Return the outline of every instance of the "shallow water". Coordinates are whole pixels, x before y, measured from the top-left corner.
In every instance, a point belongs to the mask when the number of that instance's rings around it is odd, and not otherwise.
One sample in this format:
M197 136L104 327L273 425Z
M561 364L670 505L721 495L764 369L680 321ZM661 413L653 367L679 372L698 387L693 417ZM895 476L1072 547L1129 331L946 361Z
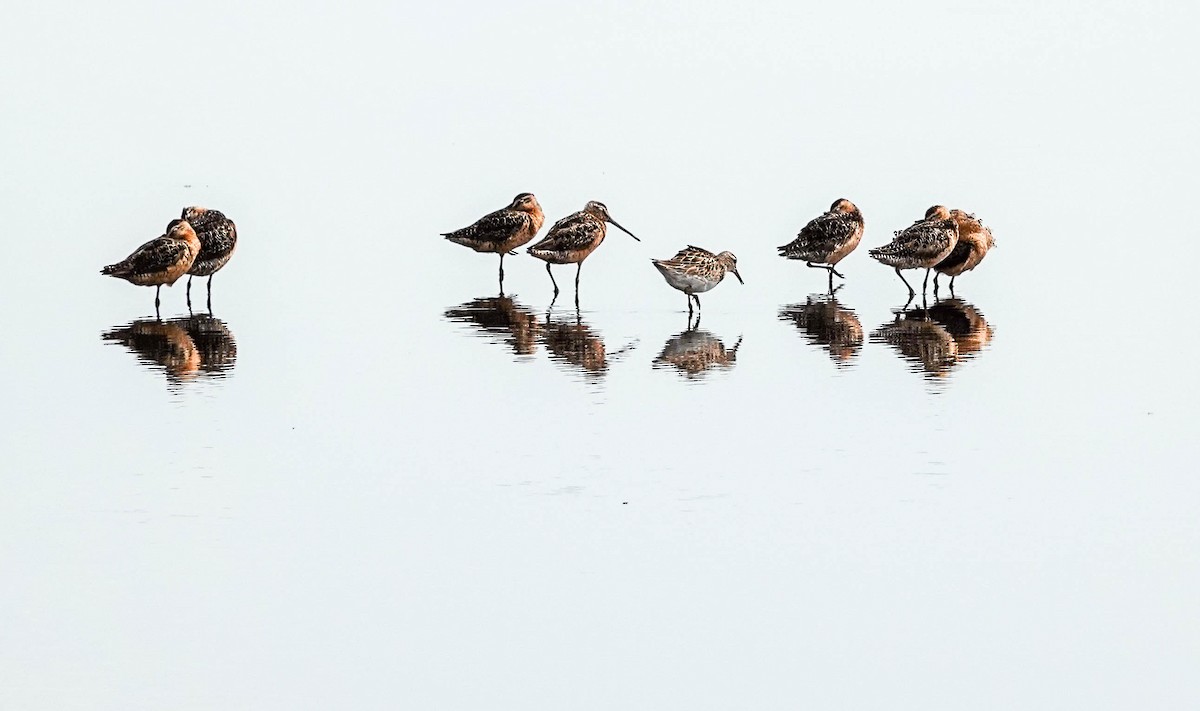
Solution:
M222 20L185 9L158 20L121 4L99 29L78 19L25 17L17 46L45 59L14 78L15 125L0 141L10 168L0 179L8 262L2 282L5 380L0 559L9 584L1 587L0 708L1188 708L1200 701L1200 646L1194 355L1199 347L1186 254L1193 229L1177 217L1195 193L1192 96L1168 91L1192 50L1177 22L1059 7L1026 24L1020 8L957 10L940 20L978 35L980 51L950 63L895 39L925 32L925 18L846 7L865 50L834 62L838 43L789 9L608 12L601 9L361 8L340 17L302 6L280 36L269 13ZM583 267L577 303L571 266L556 267L557 299L539 260L509 257L501 294L496 261L436 236L467 224L526 189L537 193L550 222L599 198L642 243L614 230ZM242 242L207 299L204 282L166 289L156 318L152 292L95 273L150 237L188 203L220 208L237 221ZM939 201L979 213L999 244L978 269L906 306L904 285L865 254ZM863 208L868 232L831 295L823 272L777 258L774 248L843 194ZM703 295L699 324L649 263L689 243L736 252L741 276ZM164 27L211 29L223 52L173 55ZM535 48L500 41L533 21L546 32ZM956 113L927 111L929 86L948 87ZM784 27L806 27L802 52ZM585 19L592 34L560 36ZM83 63L56 52L76 42Z

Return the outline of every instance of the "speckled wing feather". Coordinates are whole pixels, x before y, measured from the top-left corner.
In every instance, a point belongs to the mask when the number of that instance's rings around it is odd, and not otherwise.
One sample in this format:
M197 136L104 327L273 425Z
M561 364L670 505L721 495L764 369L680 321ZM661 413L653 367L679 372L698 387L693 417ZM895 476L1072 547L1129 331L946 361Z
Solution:
M585 212L578 212L561 219L551 228L544 239L529 249L561 252L565 252L588 249L604 230L603 223Z
M125 267L121 272L136 274L149 274L164 271L177 264L184 259L189 250L187 243L180 240L169 238L164 235L159 237L144 244L136 250L122 263Z
M716 262L716 255L708 250L693 245L689 245L681 250L668 260L659 260L660 263L680 268L695 267L702 267L707 268Z
M191 223L196 232L201 244L201 249L196 261L205 261L225 256L235 248L237 239L236 227L232 221L217 213L220 218L215 220L209 219L203 220L200 225Z
M871 250L870 255L901 255L919 258L937 255L945 249L947 237L956 237L957 229L954 220L949 219L931 221L919 220L909 227L895 233L895 239L887 245Z
M856 223L851 214L839 212L829 211L807 223L792 242L777 248L781 256L790 259L808 261L820 261L842 247L855 233Z
M478 220L470 226L441 235L453 241L463 239L472 241L502 243L510 239L518 232L527 226L531 218L528 213L516 210L502 209L488 214Z

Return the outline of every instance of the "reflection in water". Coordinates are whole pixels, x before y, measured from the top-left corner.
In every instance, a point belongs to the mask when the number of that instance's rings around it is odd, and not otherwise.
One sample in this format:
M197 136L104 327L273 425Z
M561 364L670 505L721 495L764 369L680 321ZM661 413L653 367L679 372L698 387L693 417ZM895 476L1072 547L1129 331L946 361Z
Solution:
M598 333L582 321L581 314L577 305L573 312L557 318L553 316L553 301L547 313L543 337L545 346L552 360L579 369L590 378L598 378L603 376L607 370L610 358L614 358L630 349L632 345L611 354L607 354L603 340Z
M696 319L694 325L689 317L688 329L668 339L661 353L652 363L655 368L672 366L680 370L690 379L704 376L707 370L714 367L732 368L736 361L736 354L742 340L740 336L735 345L727 349L719 338L709 332L699 329L700 319Z
M906 310L897 313L894 321L883 325L871 334L872 341L891 344L907 359L931 377L943 377L949 375L954 366L966 360L982 350L990 342L994 331L975 307L958 299L936 302L932 307Z
M152 319L136 320L125 326L114 328L102 334L102 340L120 343L134 352L142 363L164 371L169 381L177 383L193 380L200 374L220 378L235 365L237 349L232 333L224 322L210 315L193 315L164 321Z
M517 355L529 355L535 352L541 329L537 316L531 311L507 296L495 296L478 298L446 311L445 316L448 320L475 325L478 329L478 334L508 344Z
M826 346L837 367L849 366L861 350L864 337L862 325L854 311L841 305L832 291L831 293L808 295L806 304L794 304L781 307L779 314L781 320L794 322L809 343L815 346Z

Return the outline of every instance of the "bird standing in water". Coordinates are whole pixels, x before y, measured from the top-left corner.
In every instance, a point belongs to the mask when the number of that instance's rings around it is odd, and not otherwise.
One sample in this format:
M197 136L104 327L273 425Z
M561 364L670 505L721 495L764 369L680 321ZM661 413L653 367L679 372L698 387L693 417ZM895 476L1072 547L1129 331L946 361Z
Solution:
M200 251L200 242L194 228L185 220L173 220L168 225L164 234L143 244L122 261L103 267L101 274L124 279L136 285L147 286L156 286L155 308L157 313L160 303L161 285L172 285L190 269Z
M189 276L186 289L187 301L190 307L190 289L193 276L209 277L207 287L209 308L211 312L211 287L213 275L227 264L233 255L237 241L236 225L220 211L193 206L182 209L181 219L186 220L194 229L200 242L200 251L188 272Z
M743 285L744 283L738 272L736 256L726 250L717 255L702 248L689 245L668 260L651 260L670 286L687 294L689 316L693 313L692 300L695 300L696 310L700 310L700 302L697 294L710 290L720 283L727 273L732 273Z
M535 257L546 261L546 269L552 281L555 296L560 292L551 270L551 264L578 264L575 282L577 300L580 274L583 261L602 243L606 235L606 223L611 223L637 241L641 240L612 219L604 203L589 201L582 210L561 219L554 224L544 239L528 248L528 252Z
M965 272L973 269L982 261L994 244L992 232L973 215L954 208L950 213L958 228L958 241L948 256L934 266L934 293L936 298L938 291L938 275L945 274L951 277L950 286L951 297L955 296L953 288L955 278Z
M926 268L926 274L922 292L924 295L930 270L949 255L958 240L958 227L945 206L935 205L926 210L925 218L902 230L895 232L895 237L889 244L869 250L869 255L884 264L893 268L909 290L910 301L916 293L901 273L902 269Z
M515 254L514 250L526 244L534 238L544 222L544 212L533 193L521 193L516 196L509 206L487 214L468 227L442 234L447 240L470 248L478 252L498 253L500 258L499 277L502 293L504 280L503 259L508 254Z
M843 198L834 202L828 211L808 222L793 241L777 248L781 256L788 259L805 261L809 268L826 268L829 273L829 284L832 291L832 279L834 275L844 278L835 268L838 263L856 249L863 235L864 223L862 214L852 202Z

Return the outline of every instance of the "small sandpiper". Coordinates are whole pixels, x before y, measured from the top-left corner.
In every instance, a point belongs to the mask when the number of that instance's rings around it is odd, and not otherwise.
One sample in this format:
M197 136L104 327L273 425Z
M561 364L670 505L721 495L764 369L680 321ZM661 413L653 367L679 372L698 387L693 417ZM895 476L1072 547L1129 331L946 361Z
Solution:
M995 244L991 230L973 215L957 209L952 209L949 214L958 226L958 241L948 256L934 266L934 293L936 298L938 291L938 275L945 274L951 277L950 290L952 298L955 278L965 272L973 269L980 263Z
M196 232L200 243L200 250L190 269L186 292L188 304L190 305L190 289L193 276L208 277L207 289L210 311L212 276L226 265L232 257L237 244L237 232L235 224L220 211L196 206L182 208L181 218L190 224Z
M949 255L957 242L958 229L947 208L936 204L926 211L925 218L902 230L895 232L895 237L889 244L869 250L870 256L893 268L909 290L910 300L916 293L901 273L902 269L926 268L926 274L922 292L924 295L930 270Z
M864 223L862 212L851 202L844 198L835 201L828 211L808 222L793 241L777 248L781 256L788 259L805 261L809 268L823 268L828 270L831 290L833 275L844 278L836 269L836 265L857 248L863 235Z
M197 233L186 220L173 220L168 225L164 234L143 244L122 261L102 268L101 274L124 279L136 285L147 286L156 286L155 306L157 311L160 304L161 285L172 285L191 268L201 248Z
M606 223L610 223L636 240L641 241L613 219L604 204L596 201L589 201L582 210L561 219L552 226L545 238L528 248L528 252L535 257L546 261L546 269L552 281L555 296L560 292L551 270L551 264L578 264L575 281L576 295L578 299L579 277L583 261L602 243L606 235Z
M509 206L490 213L465 228L442 234L447 240L470 248L478 252L500 254L499 278L502 293L504 279L503 260L506 255L515 254L515 250L533 239L544 223L544 212L533 193L521 193L516 196Z
M689 245L671 258L664 260L652 259L653 264L661 273L669 285L687 294L689 315L693 313L692 300L695 300L696 310L700 310L700 302L697 294L709 291L719 284L727 273L732 273L743 285L744 282L737 270L737 261L735 255L727 251L716 254L702 248Z

